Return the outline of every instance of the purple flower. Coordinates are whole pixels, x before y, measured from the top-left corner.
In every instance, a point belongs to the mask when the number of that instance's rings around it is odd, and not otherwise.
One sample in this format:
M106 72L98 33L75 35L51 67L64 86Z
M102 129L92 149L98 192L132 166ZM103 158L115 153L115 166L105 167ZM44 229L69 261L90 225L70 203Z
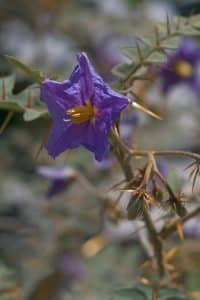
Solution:
M69 79L62 82L58 82L46 79L41 86L41 98L47 105L53 120L53 125L46 144L46 148L49 154L54 158L67 149L75 148L81 145L85 147L90 151L94 153L96 160L101 161L109 149L108 136L111 127L117 118L119 114L128 104L128 99L111 89L95 71L88 59L86 54L81 53L77 55L78 63L71 75Z
M176 85L181 83L186 84L195 91L198 92L200 91L200 75L199 71L200 65L200 48L189 39L188 38L184 38L181 43L179 48L170 55L169 56L167 62L160 67L159 74L162 79L162 84L163 92L167 92Z
M199 238L200 236L200 218L198 217L194 217L196 218L191 219L187 222L185 223L183 227L184 231L184 234L189 238Z
M76 178L76 173L73 169L61 167L52 167L42 166L37 169L38 174L42 175L43 176L51 181L51 184L49 188L47 193L47 197L49 198L64 191L70 183L71 184Z
M67 250L62 256L59 261L58 264L58 266L60 270L64 275L68 281L73 282L79 281L83 280L85 274L85 270L82 259L81 258L79 255L69 250Z

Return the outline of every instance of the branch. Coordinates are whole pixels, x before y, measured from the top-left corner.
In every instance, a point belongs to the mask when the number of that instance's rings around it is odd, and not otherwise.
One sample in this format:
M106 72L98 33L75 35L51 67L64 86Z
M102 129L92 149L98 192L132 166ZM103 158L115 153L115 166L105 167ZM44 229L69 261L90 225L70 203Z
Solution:
M188 151L170 150L150 150L129 150L129 158L132 156L141 156L145 157L149 155L149 151L150 152L155 156L181 156L187 158L193 159L199 161L200 161L200 154L196 153L193 153Z
M163 239L165 239L175 231L176 231L177 227L177 224L183 224L192 218L200 214L200 206L194 210L186 215L185 217L176 219L176 220L171 223L172 224L167 225L160 231L159 236Z
M162 250L162 241L159 236L157 232L154 224L148 211L146 207L144 205L143 212L144 222L145 222L148 233L154 248L155 257L159 271L159 275L161 279L164 276L165 272L163 255ZM119 142L120 138L115 129L115 133L114 130L112 133L113 151L117 158L123 171L128 182L132 180L133 176L132 168L126 159L126 153L127 149L124 147L123 143ZM147 153L149 159L150 159L149 152ZM132 201L134 201L134 197L132 197Z

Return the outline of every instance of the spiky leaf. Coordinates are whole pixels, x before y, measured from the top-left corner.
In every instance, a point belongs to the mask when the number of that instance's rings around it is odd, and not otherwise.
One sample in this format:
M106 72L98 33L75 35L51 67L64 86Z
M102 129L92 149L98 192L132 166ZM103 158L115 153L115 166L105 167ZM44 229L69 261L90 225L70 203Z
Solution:
M39 97L39 91L38 87L34 85L30 86L21 92L17 94L13 94L12 90L14 86L15 78L12 74L11 76L5 77L0 79L0 109L5 110L21 113L23 113L24 120L27 121L31 121L40 117L48 116L48 112L46 108L40 100Z

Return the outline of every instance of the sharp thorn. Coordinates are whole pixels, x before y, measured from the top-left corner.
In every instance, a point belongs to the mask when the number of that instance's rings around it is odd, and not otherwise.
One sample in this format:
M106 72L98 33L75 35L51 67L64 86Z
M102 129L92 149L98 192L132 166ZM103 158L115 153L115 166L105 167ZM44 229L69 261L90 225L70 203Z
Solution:
M162 120L162 118L155 113L141 105L134 101L133 100L132 105L133 107L141 111L146 113L151 116L159 120Z
M10 121L14 114L14 111L12 110L10 111L9 111L3 123L0 128L0 136L2 134Z

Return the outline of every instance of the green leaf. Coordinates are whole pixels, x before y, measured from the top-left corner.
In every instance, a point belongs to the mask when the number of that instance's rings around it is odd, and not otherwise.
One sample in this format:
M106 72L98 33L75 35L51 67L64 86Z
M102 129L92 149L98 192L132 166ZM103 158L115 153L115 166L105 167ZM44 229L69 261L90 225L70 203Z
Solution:
M138 300L147 300L151 299L151 294L152 294L150 286L140 284L136 284L132 287L126 288L122 288L115 291L114 298L111 300L127 300L131 299Z
M8 95L12 95L13 90L15 82L15 77L14 75L10 75L10 76L5 77L1 79L1 83L0 90L2 91L3 88L5 88L6 94ZM4 84L4 87L3 86Z
M138 63L138 55L137 51L135 47L126 47L122 49L122 53L127 57L129 58L136 63L137 61Z
M161 42L161 47L165 49L171 49L173 50L177 48L180 42L180 36L175 36L171 37Z
M161 63L166 61L166 59L167 59L165 54L161 52L157 52L159 51L152 53L148 58L146 61L146 63L152 63L150 64L155 63Z
M114 300L128 300L132 299L137 300L148 300L148 299L145 295L144 293L139 290L130 288L130 289L128 288L126 289L122 289L118 291L117 290L113 298L111 299Z
M15 77L13 76L8 76L10 77L5 77L1 79L0 80L0 109L22 113L25 121L31 121L38 118L48 116L48 111L45 105L40 101L39 90L37 86L36 85L32 85L27 88L21 92L17 94L13 94L12 92L14 84Z
M33 109L27 109L23 115L24 120L27 121L32 121L38 118L43 116L48 115L46 110L40 110L40 111Z
M138 300L152 300L152 287L150 286L139 284L137 284L132 287L119 289L115 291L112 300L133 300L131 299ZM163 287L159 289L158 298L160 300L189 300L187 296L182 292L173 288Z
M200 14L196 15L190 18L190 22L193 27L199 29L200 29L200 15L198 15Z
M179 31L180 35L196 36L199 36L200 35L200 31L195 29L196 28L186 26L184 27Z
M120 64L113 68L112 71L113 74L119 76L120 78L124 78L130 74L133 70L134 68L134 64L131 64L123 63L121 64Z
M120 87L123 91L124 87L128 89L132 84L134 80L142 78L146 71L145 67L149 64L161 63L166 61L166 55L160 51L169 49L174 50L179 46L180 38L185 35L194 36L200 35L200 14L190 18L178 17L177 21L168 23L167 20L161 24L156 23L153 30L152 30L147 34L142 37L138 37L137 39L139 42L139 49L136 47L127 47L122 50L123 54L131 60L130 64L122 64L117 66L113 69L113 73L120 77Z
M3 56L6 58L9 63L20 69L24 72L34 81L40 84L44 81L45 78L42 75L41 71L34 69L22 62L14 57L7 55Z
M135 77L138 77L136 78L141 77L141 78L146 74L147 70L147 66L143 66L143 65L139 68L138 69L135 73L135 75L134 73Z
M189 300L187 296L182 292L181 292L178 290L173 288L169 288L165 287L167 288L161 288L159 292L160 299L163 300Z
M21 106L17 103L13 102L15 101L11 101L7 100L9 101L0 102L0 109L5 110L9 110L7 111L13 110L15 112L22 112L23 110Z

